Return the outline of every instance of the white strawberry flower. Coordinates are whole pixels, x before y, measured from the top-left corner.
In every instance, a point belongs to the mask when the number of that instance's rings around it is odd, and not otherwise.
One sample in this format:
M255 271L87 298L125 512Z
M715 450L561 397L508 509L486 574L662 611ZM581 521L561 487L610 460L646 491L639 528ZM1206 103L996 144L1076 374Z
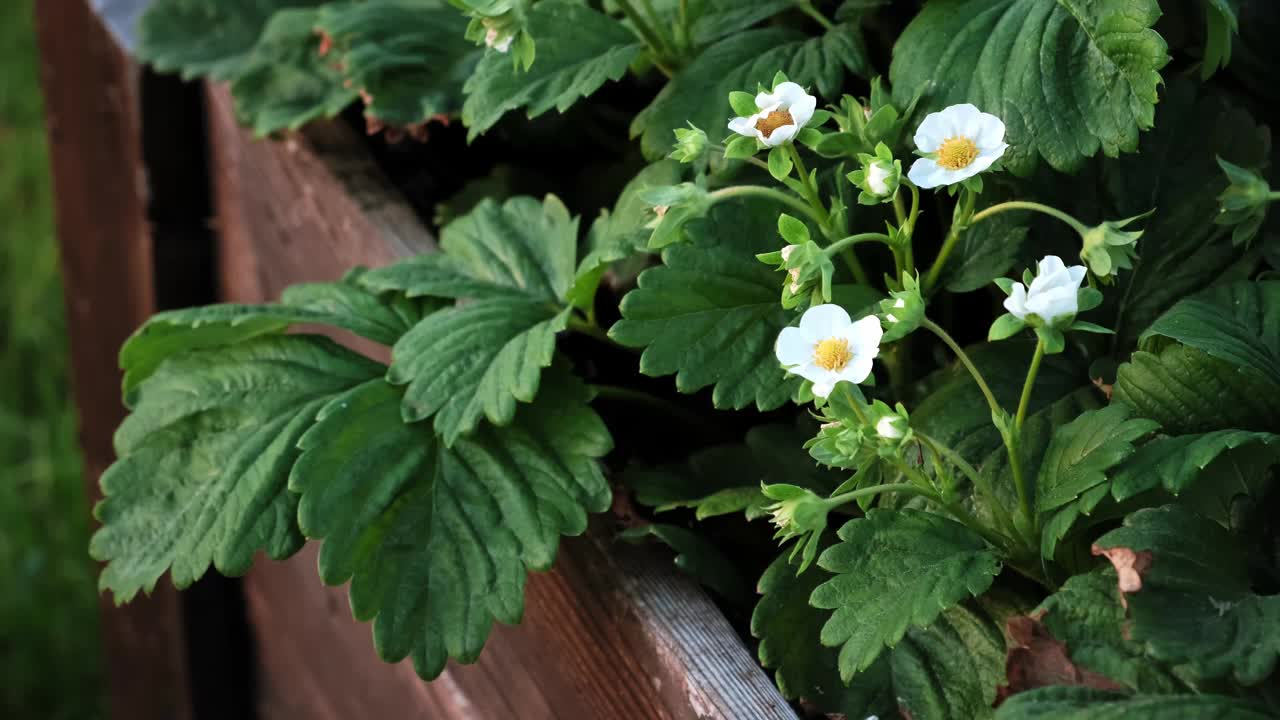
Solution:
M811 120L816 108L817 98L806 93L801 86L793 82L786 81L777 85L771 93L760 92L755 99L758 112L748 117L735 117L727 124L730 130L740 135L756 138L766 146L774 147L792 140Z
M979 111L973 104L960 104L929 114L921 123L913 138L919 152L925 155L914 162L908 173L909 179L920 188L931 188L959 183L987 169L1001 157L1009 146L1004 141L1005 125L998 117Z
M514 34L503 35L497 29L489 28L486 32L484 40L486 45L490 48L494 49L501 53L507 53L509 50L514 39Z
M861 383L871 374L873 359L878 356L880 340L883 334L878 318L872 315L853 322L843 308L833 303L813 306L802 315L799 326L786 328L779 334L775 348L776 357L785 369L812 382L814 395L823 398L828 397L836 384L842 381Z
M1076 315L1079 309L1078 300L1078 291L1087 273L1085 266L1066 266L1059 257L1051 255L1039 260L1037 274L1028 287L1020 282L1012 282L1008 296L1002 304L1012 315L1025 322L1031 314L1037 316L1045 325L1054 326L1064 319L1068 320Z

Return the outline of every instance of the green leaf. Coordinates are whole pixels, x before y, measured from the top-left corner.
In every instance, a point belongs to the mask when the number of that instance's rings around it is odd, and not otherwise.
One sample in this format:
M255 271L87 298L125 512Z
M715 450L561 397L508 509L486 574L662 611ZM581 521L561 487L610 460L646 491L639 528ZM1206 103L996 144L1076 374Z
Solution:
M123 385L127 405L136 388L168 358L184 351L232 345L261 335L281 333L292 325L301 323L329 325L350 331L375 342L390 346L433 307L419 303L404 303L377 297L357 285L363 271L357 269L338 283L314 283L291 286L285 290L280 303L255 305L221 304L162 312L153 316L122 345L119 358L125 377Z
M1133 442L1157 429L1160 425L1150 420L1130 417L1132 410L1125 404L1117 403L1098 410L1088 411L1055 431L1039 468L1035 500L1038 510L1043 513L1077 501L1085 493L1107 482L1106 472L1135 453Z
M324 407L316 426L301 439L302 454L290 479L290 489L301 494L298 521L308 537L323 538L318 568L323 582L335 586L350 581L352 615L363 621L373 620L374 644L381 658L394 662L411 655L417 672L427 680L439 675L449 658L466 664L477 659L494 620L511 624L521 621L526 571L550 568L561 536L583 533L589 513L607 509L611 493L596 461L612 447L607 429L586 403L590 392L566 371L551 372L536 402L522 407L512 425L501 429L485 427L445 449L424 425L405 425L400 416L400 391L382 381L366 382Z
M1005 677L1006 646L1001 623L981 610L961 604L946 609L929 626L910 628L890 654L894 694L902 717L923 718L961 718L981 720L991 717L997 689Z
M1161 69L1168 60L1166 43L1152 27L1161 13L1155 0L937 0L928 3L897 39L889 78L901 107L921 88L927 88L920 112L932 112L957 103L971 103L1005 121L1009 148L1001 162L1019 176L1032 172L1040 156L1059 171L1074 171L1101 149L1109 158L1137 148L1139 131L1152 127Z
M94 510L103 527L94 535L90 550L93 557L108 563L100 578L100 588L114 592L117 602L129 601L140 589L149 593L166 569L179 589L201 578L211 563L224 574L240 574L247 570L257 549L278 560L296 552L303 542L295 523L296 498L286 490L288 474L298 456L297 441L312 424L318 412L332 397L372 378L377 383L384 367L316 335L264 336L221 349L203 349L168 359L136 389L132 414L121 425L114 440L119 458L101 477L104 498Z
M1272 433L1237 430L1224 430L1203 434L1161 438L1146 443L1114 473L1111 483L1111 492L1117 500L1124 500L1160 486L1173 495L1179 495L1190 487L1200 476L1203 470L1221 455L1239 447L1255 444L1274 445L1280 437Z
M1274 383L1280 383L1280 282L1242 282L1212 288L1180 301L1155 321L1142 337L1144 347L1150 338L1161 336L1173 339L1247 371L1255 372Z
M770 267L757 261L753 255L777 249L776 220L781 208L770 202L734 200L716 204L707 216L687 223L686 230L692 241L667 247L663 252L664 265L641 273L638 288L625 295L620 307L623 318L610 329L610 336L625 346L645 348L640 361L641 372L652 377L676 373L676 387L686 394L714 384L713 401L716 407L738 409L754 404L763 411L786 404L800 384L798 377L786 376L776 360L773 347L779 332L795 318L778 303L779 280Z
M857 675L847 684L840 679L837 650L821 646L820 637L826 614L809 605L808 599L815 588L833 576L815 565L798 574L799 557L795 563L789 562L790 553L784 552L771 563L759 580L758 591L761 596L751 617L751 634L759 640L759 660L764 667L774 669L776 683L784 696L793 700L803 698L822 712L839 713L858 718L891 712L895 706L886 659L882 659Z
M277 12L267 24L252 51L240 66L239 73L231 83L237 117L259 136L285 129L297 129L313 119L337 115L358 96L357 89L345 87L341 73L319 52L321 39L314 31L320 11L311 9L293 9Z
M1054 594L1045 599L1038 610L1042 615L1040 620L1055 638L1066 645L1072 662L1102 675L1137 691L1156 693L1172 693L1188 689L1174 674L1146 654L1142 645L1129 637L1125 628L1126 616L1114 569L1107 567L1069 578Z
M1133 354L1129 362L1119 366L1112 399L1132 406L1138 415L1150 418L1160 423L1166 432L1179 435L1199 433L1228 428L1267 431L1280 427L1280 408L1274 400L1280 393L1280 385L1269 382L1251 373L1241 373L1234 367L1199 350L1174 344L1158 354L1140 351Z
M794 0L755 0L745 3L734 0L705 0L702 4L702 11L693 22L692 33L695 44L704 45L726 36L732 35L774 15L794 7Z
M1019 218L1004 213L973 226L962 233L944 275L944 286L950 291L956 293L970 292L986 286L997 278L1005 276L1018 260L1029 229L1025 224L1016 222Z
M749 595L749 586L730 559L702 535L681 527L664 524L653 523L640 527L626 529L619 533L619 539L635 543L643 542L646 537L657 538L677 553L674 562L675 566L731 603L739 603Z
M841 678L847 680L871 665L885 647L896 645L910 627L926 627L935 621L941 612L968 597L985 592L1002 567L999 559L973 531L950 519L917 510L893 511L872 508L864 519L849 520L838 532L842 542L824 551L818 565L837 576L815 589L809 601L814 607L836 610L822 630L822 644L841 647L839 662Z
M703 51L695 60L677 74L633 121L630 134L640 137L644 156L657 159L669 151L673 131L689 122L706 130L712 142L722 142L729 133L726 126L730 110L725 101L731 91L753 90L759 84L771 86L774 73L781 69L795 82L825 95L835 95L846 71L861 75L868 72L860 31L854 25L840 24L820 37L809 38L785 28L766 28L732 34Z
M1207 80L1219 69L1226 67L1231 61L1233 36L1238 33L1238 18L1234 8L1229 0L1204 0L1206 19L1206 39L1200 76L1202 81Z
M431 417L446 446L475 427L483 416L498 426L510 422L518 402L530 402L537 394L542 370L552 362L556 333L566 328L570 312L564 305L573 279L577 239L577 222L553 195L541 203L529 197L515 197L502 204L487 200L443 229L440 252L367 273L361 280L367 287L413 296L476 299L432 314L420 322L395 344L388 380L408 386L404 399L404 418L411 422Z
M280 9L322 5L322 0L153 0L140 20L136 52L139 58L163 72L180 71L185 80L205 75L219 82L237 77L268 21Z
M1218 280L1246 251L1226 239L1230 230L1214 223L1219 216L1218 197L1229 184L1218 165L1218 157L1245 167L1260 167L1270 155L1270 133L1243 109L1191 81L1170 81L1160 104L1155 128L1142 135L1138 152L1101 165L1112 217L1126 217L1157 209L1145 223L1134 269L1122 276L1123 293L1107 293L1118 297L1116 321L1103 323L1117 330L1117 347L1127 350L1155 319L1176 302Z
M1224 527L1177 504L1140 510L1126 518L1124 526L1102 536L1095 542L1095 552L1136 557L1133 563L1113 559L1113 563L1132 566L1120 579L1120 589L1126 592L1133 640L1145 644L1152 656L1172 664L1187 663L1193 675L1207 680L1230 674L1241 684L1254 685L1266 679L1275 668L1280 648L1280 596L1259 596L1252 592L1245 550Z
M464 87L467 97L461 115L469 130L468 137L473 139L493 126L504 113L525 106L528 117L533 118L554 108L562 112L579 99L591 95L607 81L620 79L642 48L632 32L619 22L586 6L566 0L543 0L529 9L527 31L537 42L537 59L528 71L518 70L508 56L501 53L487 53ZM669 148L674 126L666 131L664 149L655 158L665 155ZM683 119L677 126L684 127Z
M1263 720L1271 716L1261 708L1239 699L1217 695L1134 695L1088 688L1055 686L1019 693L1002 704L995 716L997 720Z
M791 158L785 147L779 146L771 149L768 155L768 168L771 175L777 180L781 181L786 179L791 173L793 166Z
M330 3L322 8L315 27L331 38L335 52L328 59L330 63L340 61L343 73L354 88L365 91L367 99L366 115L394 126L404 126L423 122L437 115L458 113L462 108L464 83L474 70L484 52L464 37L468 22L464 16L444 2L425 0L374 0L364 3Z

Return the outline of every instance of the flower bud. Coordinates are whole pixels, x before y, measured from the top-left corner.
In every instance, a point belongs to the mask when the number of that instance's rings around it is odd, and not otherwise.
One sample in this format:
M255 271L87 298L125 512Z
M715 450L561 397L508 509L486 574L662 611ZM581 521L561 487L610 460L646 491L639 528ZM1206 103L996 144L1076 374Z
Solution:
M1000 285L1009 295L1003 303L1006 310L1018 321L1033 328L1043 326L1058 328L1069 325L1079 310L1078 296L1081 284L1087 272L1084 266L1066 266L1058 256L1047 256L1038 262L1038 272L1033 279L1028 273L1024 278L1026 283L1006 281Z
M903 290L889 292L890 297L880 302L879 307L885 333L881 342L891 342L906 336L920 326L924 318L925 302L920 292L917 279L913 276L903 273Z
M682 163L694 163L704 159L708 151L709 144L707 135L704 131L690 124L690 128L678 128L674 130L676 141L674 149L670 157Z
M906 419L896 415L888 415L881 418L876 424L876 431L879 436L886 440L893 441L901 439L905 435L907 422Z
M901 163L894 158L889 148L883 143L879 143L874 154L859 154L858 158L863 166L847 175L848 180L861 189L859 204L872 205L892 201L901 181Z
M1235 226L1232 237L1235 244L1246 244L1256 235L1264 219L1271 200L1271 190L1266 180L1258 173L1232 164L1219 158L1218 163L1230 181L1229 185L1218 198L1220 207L1215 223L1222 225Z
M779 251L757 255L760 261L776 266L788 274L783 284L782 305L788 309L796 307L806 301L813 305L830 301L834 266L829 257L818 244L810 240L797 244L789 244Z
M1128 231L1122 230L1130 223L1150 216L1153 211L1118 221L1106 221L1082 233L1083 246L1080 257L1088 267L1102 282L1111 284L1121 269L1132 269L1133 265L1132 261L1136 258L1136 244L1144 230Z

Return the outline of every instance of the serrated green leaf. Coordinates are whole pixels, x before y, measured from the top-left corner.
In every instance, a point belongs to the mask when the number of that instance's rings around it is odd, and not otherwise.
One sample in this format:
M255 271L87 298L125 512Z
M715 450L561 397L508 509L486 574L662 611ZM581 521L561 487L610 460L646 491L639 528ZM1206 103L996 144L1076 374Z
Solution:
M1131 418L1132 409L1122 402L1101 409L1087 412L1055 431L1039 468L1035 500L1038 510L1043 513L1077 501L1085 493L1107 482L1106 472L1133 454L1135 441L1157 429L1158 423L1142 418Z
M840 679L837 650L821 646L820 635L828 614L809 605L808 599L815 588L832 577L830 573L812 565L799 574L799 558L794 564L789 561L790 552L784 552L771 563L759 580L757 591L761 596L751 617L751 634L760 641L758 652L761 665L775 670L775 679L782 694L789 699L804 699L823 712L839 713L858 718L890 712L895 707L887 660L883 658L858 674L847 684Z
M400 391L379 380L363 384L325 406L314 428L300 440L303 452L290 479L290 489L301 494L298 510L299 523L308 536L323 539L319 563L321 579L332 586L350 581L352 615L362 621L374 620L374 643L381 658L394 662L411 655L417 672L427 680L438 675L450 658L463 663L476 661L494 620L513 624L521 619L526 571L550 568L561 536L583 533L589 512L605 511L611 501L608 486L596 461L612 447L608 431L587 404L589 391L563 369L551 372L536 402L522 407L512 425L501 429L485 427L445 449L425 425L406 425L400 418Z
M1274 383L1280 383L1280 282L1243 282L1215 287L1182 300L1158 318L1142 336L1145 346L1150 338L1161 336L1173 339L1247 371L1255 372Z
M508 111L525 106L528 117L533 118L554 108L562 112L579 99L591 95L607 81L620 79L642 48L634 34L619 22L589 7L566 0L542 0L527 12L527 31L537 43L537 59L527 71L518 70L506 54L489 52L480 62L464 87L467 97L461 115L469 130L468 137L472 139L489 129ZM666 145L659 157L669 150L672 127L666 132Z
M996 713L996 720L1263 720L1271 716L1260 708L1240 699L1217 695L1133 695L1081 687L1048 687L1017 694L1004 703Z
M1254 444L1275 445L1280 437L1272 433L1225 430L1209 433L1162 438L1147 442L1113 474L1110 490L1117 500L1124 500L1160 486L1174 495L1179 495L1190 487L1199 477L1204 469L1221 455L1239 447Z
M319 6L323 0L152 0L139 22L136 52L139 58L164 72L180 71L185 80L205 75L219 82L237 77L268 21L280 9Z
M648 537L657 538L677 553L673 564L694 579L709 588L731 603L742 603L749 595L749 587L731 560L713 544L701 535L688 529L666 524L652 523L640 527L627 529L619 533L619 539L631 542L641 542Z
M437 115L457 113L462 109L464 83L474 70L484 52L464 37L468 22L464 16L442 0L374 0L363 3L331 3L322 7L315 28L327 34L333 46L328 61L340 64L342 73L354 88L365 91L366 115L394 126L404 126L423 122Z
M201 577L211 564L226 575L246 572L257 549L278 560L295 552L303 544L295 520L296 498L286 490L288 474L298 456L296 442L312 424L318 411L334 396L383 373L384 367L317 335L263 336L227 348L199 350L170 358L136 389L133 413L120 426L115 439L118 460L101 477L104 498L94 510L103 527L92 537L91 555L106 562L99 585L124 603L141 590L149 593L167 569L176 587L186 587Z
M699 45L707 44L745 29L794 6L793 0L755 0L745 3L734 0L706 0L702 4L702 11L693 22L692 33L695 43Z
M998 686L1004 681L1006 647L1001 625L982 611L960 604L947 609L927 627L911 628L890 654L894 694L902 717L923 718L963 718L975 720L990 718Z
M957 103L971 103L1005 121L1010 147L1001 161L1016 174L1028 174L1042 156L1055 170L1072 171L1100 150L1111 157L1137 148L1139 132L1152 127L1161 69L1168 60L1166 43L1152 27L1161 13L1155 0L935 0L926 5L897 40L890 72L891 84L902 107L922 88L927 88L920 110L929 113Z
M1280 406L1273 400L1280 395L1280 386L1252 374L1241 373L1234 367L1199 350L1174 344L1158 354L1140 351L1133 354L1129 362L1119 366L1113 392L1114 400L1133 406L1137 415L1150 418L1160 423L1166 432L1174 434L1193 434L1228 428L1267 431L1280 427Z
M319 52L321 39L314 31L320 13L316 9L303 8L282 10L271 17L252 51L241 64L231 86L237 118L260 136L286 129L298 129L311 120L337 115L358 96L357 89L345 87L341 73Z
M1144 643L1154 657L1173 664L1187 663L1193 674L1206 679L1232 674L1243 686L1261 682L1274 670L1280 650L1280 596L1258 596L1252 591L1245 552L1235 537L1220 525L1177 504L1137 511L1126 519L1124 525L1096 540L1096 552L1128 550L1149 561L1134 565L1125 585L1133 641Z
M781 209L773 203L734 201L717 204L706 217L690 222L685 229L693 241L670 246L663 251L664 265L643 272L636 289L627 294L620 305L623 318L611 327L610 336L626 346L645 348L640 360L641 373L654 376L676 374L676 387L686 394L714 384L713 401L717 407L738 409L753 404L765 411L785 404L800 384L798 378L785 375L773 354L777 334L795 318L778 304L779 280L771 268L757 261L753 255L777 248L776 219Z
M1214 223L1219 214L1217 197L1229 184L1217 164L1218 157L1246 167L1259 167L1270 155L1270 133L1243 109L1191 81L1171 81L1161 99L1154 129L1142 135L1138 152L1101 166L1109 202L1115 208L1113 217L1126 217L1156 209L1145 224L1134 269L1121 277L1123 292L1107 294L1118 299L1116 321L1103 323L1117 330L1116 346L1128 350L1150 323L1176 302L1218 280L1246 251L1226 239L1230 231Z
M1040 605L1041 621L1054 637L1065 645L1073 663L1103 675L1136 691L1156 693L1173 693L1189 689L1172 672L1146 655L1142 645L1126 635L1125 611L1118 588L1115 571L1108 567L1070 578Z
M788 29L768 28L732 34L705 50L667 84L648 107L635 117L631 126L631 136L640 136L644 156L656 159L668 153L673 130L691 123L706 130L712 142L722 142L729 134L726 125L732 111L725 100L731 91L754 90L758 84L769 84L780 67L793 81L829 96L837 92L845 71L861 74L868 72L860 32L855 26L842 23L820 37L808 38Z
M130 395L164 360L177 353L234 344L260 335L280 333L292 325L302 323L330 325L350 331L375 342L390 346L433 307L399 308L396 302L372 294L357 285L362 271L355 271L338 283L314 283L291 286L285 290L280 303L254 305L222 304L161 312L152 317L126 340L120 351L120 366L126 372L123 386L127 404Z
M1005 214L996 216L964 231L955 247L952 260L945 266L947 270L943 276L944 287L951 292L958 293L970 292L986 286L995 279L1006 275L1018 260L1029 229L1022 218Z
M1001 562L978 535L961 524L938 515L914 510L893 511L872 508L864 519L849 520L838 532L842 542L824 551L818 565L836 575L815 590L809 600L813 606L835 611L821 632L823 645L840 647L840 675L846 681L871 665L885 647L897 644L910 627L924 627L934 622L942 611L969 597L985 592L1001 569Z

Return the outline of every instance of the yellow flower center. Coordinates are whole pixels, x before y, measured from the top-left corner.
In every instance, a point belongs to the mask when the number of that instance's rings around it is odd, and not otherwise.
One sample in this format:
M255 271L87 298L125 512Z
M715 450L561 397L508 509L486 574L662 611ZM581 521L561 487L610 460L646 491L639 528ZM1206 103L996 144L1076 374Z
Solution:
M943 168L954 171L967 167L974 162L980 153L974 141L964 136L954 136L944 140L937 152L937 163Z
M836 372L843 370L852 358L852 353L849 348L848 340L841 338L830 338L820 341L814 351L814 363L825 370Z
M763 117L756 121L755 128L761 132L765 138L769 138L775 129L787 125L794 124L794 120L788 110L776 110Z

